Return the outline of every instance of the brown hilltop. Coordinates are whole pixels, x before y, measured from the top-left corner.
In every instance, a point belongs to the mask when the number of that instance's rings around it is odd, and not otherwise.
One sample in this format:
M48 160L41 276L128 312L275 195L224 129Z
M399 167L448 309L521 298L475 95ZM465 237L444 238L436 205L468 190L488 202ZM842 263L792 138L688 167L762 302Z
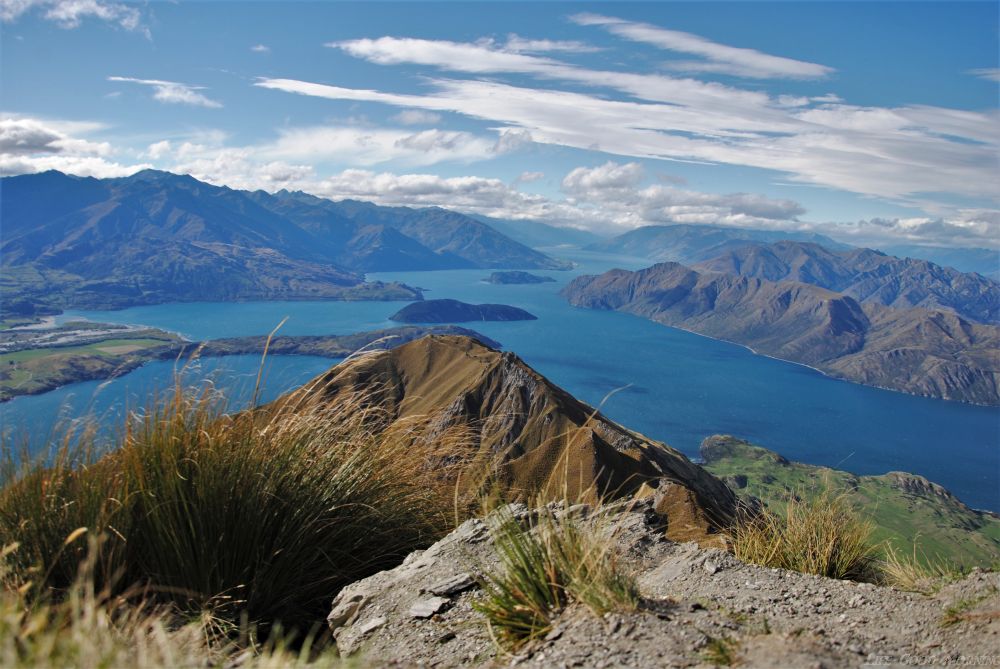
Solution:
M666 518L667 536L679 540L717 541L716 530L731 519L736 499L724 484L674 449L618 425L544 378L512 353L498 351L466 336L429 336L388 351L373 352L344 362L272 405L284 409L320 409L349 401L376 407L388 420L383 429L412 421L422 427L408 430L413 439L431 439L457 429L468 435L464 441L466 453L453 454L467 463L489 458L497 484L515 498L538 494L554 498L586 498L596 491L615 498L654 496L657 510Z

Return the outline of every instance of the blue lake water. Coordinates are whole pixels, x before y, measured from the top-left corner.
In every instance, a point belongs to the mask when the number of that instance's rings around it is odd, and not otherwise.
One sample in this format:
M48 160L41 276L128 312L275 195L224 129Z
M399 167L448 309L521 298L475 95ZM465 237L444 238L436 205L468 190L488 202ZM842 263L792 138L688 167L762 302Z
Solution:
M510 304L534 313L538 321L464 324L491 337L578 398L601 407L607 416L697 458L700 440L714 433L734 434L777 451L794 460L837 467L861 474L878 474L893 470L913 471L943 485L972 506L1000 511L1000 410L911 396L834 380L805 367L754 355L745 348L666 327L626 314L572 308L556 293L575 274L602 272L612 267L639 268L649 263L638 259L557 250L581 264L573 272L539 272L556 278L556 283L529 285L490 285L481 280L489 273L479 270L372 274L371 278L398 280L427 289L426 297ZM394 326L388 318L402 303L255 302L167 304L108 312L68 312L61 319L84 317L95 321L144 324L176 331L192 339L265 334L287 316L281 334L339 334ZM128 400L134 407L151 389L170 387L176 365L159 361L111 382L75 384L40 396L18 398L0 407L6 429L28 429L37 435L49 430L64 404L69 416L87 408L113 421ZM190 380L212 377L239 404L250 396L260 360L256 355L208 360L186 375ZM268 361L265 401L302 383L334 363L329 359L276 355Z

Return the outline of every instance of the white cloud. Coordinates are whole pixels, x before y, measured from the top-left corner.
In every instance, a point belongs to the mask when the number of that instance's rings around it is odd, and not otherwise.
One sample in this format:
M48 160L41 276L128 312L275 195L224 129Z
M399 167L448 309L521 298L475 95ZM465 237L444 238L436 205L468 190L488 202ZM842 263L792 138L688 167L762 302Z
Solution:
M425 111L417 109L402 110L390 119L402 125L433 125L439 123L442 119L440 114Z
M0 0L0 20L9 22L14 21L34 8L44 9L43 18L57 23L61 28L72 29L79 27L84 19L93 18L114 24L126 30L139 32L150 38L150 33L147 27L143 24L141 12L133 6L122 3L99 0Z
M150 158L154 160L158 160L172 153L173 148L169 140L163 140L149 145L145 153Z
M767 54L753 49L734 47L717 43L694 34L661 28L653 25L593 14L572 15L571 20L585 26L598 25L615 35L632 41L649 44L662 49L703 57L706 61L677 61L667 65L680 71L718 73L754 78L779 78L808 79L825 77L834 72L833 68L818 64Z
M206 88L176 82L115 76L109 76L107 81L131 83L152 87L154 92L153 98L164 103L193 105L209 108L222 108L222 104L205 96L200 91Z
M872 108L836 104L802 108L788 108L768 103L766 94L751 93L749 98L732 97L725 88L693 94L685 88L670 105L617 100L546 88L523 88L492 81L464 80L430 80L433 91L427 95L408 95L338 87L286 79L263 79L257 86L306 95L342 100L369 101L410 108L455 112L529 132L533 141L631 157L718 162L787 172L791 180L908 202L924 193L946 193L996 199L996 155L1000 145L1000 115L996 112L971 112L927 106Z
M124 165L108 159L114 154L113 146L106 142L95 141L72 135L76 132L85 134L101 128L98 124L86 123L51 121L28 117L6 116L0 119L0 175L8 175L57 170L82 176L112 177L130 174L149 165Z
M996 82L1000 82L1000 68L979 68L970 70L969 69L968 73L983 79Z
M572 41L524 38L515 34L509 34L504 46L504 50L515 52L541 53L548 52L589 53L600 51L600 48L578 41Z
M643 167L637 163L618 164L610 161L597 167L580 167L573 170L563 179L562 188L569 197L569 202L585 210L594 209L590 219L603 215L606 222L617 226L628 227L661 223L690 223L735 225L747 227L779 227L798 226L797 217L806 212L797 202L768 198L762 195L745 193L715 194L681 189L660 184L643 186L646 176Z
M545 177L545 173L534 171L524 171L514 180L518 183L528 183L538 181Z
M269 46L262 44L257 44L249 48L251 51L257 53L269 53L271 50Z
M316 126L281 130L277 141L257 147L262 155L286 160L339 162L360 165L371 165L393 161L408 165L429 165L446 161L469 162L493 157L495 144L491 139L466 132L431 129L416 131L408 129L378 128L347 126Z

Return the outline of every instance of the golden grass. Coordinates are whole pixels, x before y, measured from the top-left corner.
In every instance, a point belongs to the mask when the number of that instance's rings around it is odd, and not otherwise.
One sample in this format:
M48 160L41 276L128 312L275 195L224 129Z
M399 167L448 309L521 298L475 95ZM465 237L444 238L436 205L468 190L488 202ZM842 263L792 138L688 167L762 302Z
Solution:
M378 429L388 421L373 408L346 402L332 408L262 411L227 415L214 395L191 396L179 390L128 422L119 440L103 448L90 433L67 435L40 460L31 461L6 449L0 489L0 545L19 545L8 557L10 569L21 576L28 600L61 602L70 595L81 564L88 559L94 588L113 597L137 598L196 616L206 611L234 626L244 620L266 632L276 625L303 634L322 621L332 596L345 584L394 565L413 550L429 545L452 527L448 465L439 454L459 447L452 443L415 444L402 429ZM90 556L85 542L64 540L78 530L99 540Z
M735 555L744 561L768 567L775 567L833 578L869 581L878 579L877 546L870 541L875 524L859 517L852 509L843 495L834 495L827 492L801 502L794 497L789 500L783 517L767 510L754 514L745 514L736 522L730 534Z

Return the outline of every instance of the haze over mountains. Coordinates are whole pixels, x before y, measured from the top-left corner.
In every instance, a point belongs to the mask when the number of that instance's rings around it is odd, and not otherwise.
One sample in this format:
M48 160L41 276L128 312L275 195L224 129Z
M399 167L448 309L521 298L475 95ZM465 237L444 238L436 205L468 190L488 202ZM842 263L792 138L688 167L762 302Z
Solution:
M727 251L751 245L767 244L785 240L812 242L833 250L846 250L852 247L820 234L805 232L761 230L708 225L675 224L671 225L640 227L612 238L591 244L588 249L602 252L629 255L657 261L668 261L691 264L715 257Z
M1000 404L1000 327L976 324L950 311L917 308L897 309L873 301L863 305L851 296L799 281L769 281L761 278L691 269L676 263L664 263L636 272L612 270L599 276L580 276L569 284L562 293L575 306L623 311L702 334L747 345L760 353L813 366L831 375L853 381L923 395L986 404Z
M147 170L125 178L97 180L52 172L2 179L3 239L1 249L6 299L49 307L111 308L178 300L312 299L420 299L420 292L408 286L363 281L365 271L471 268L561 269L567 265L510 239L477 220L442 209L387 208L353 200L336 203L300 193L245 192L210 185L187 176Z

